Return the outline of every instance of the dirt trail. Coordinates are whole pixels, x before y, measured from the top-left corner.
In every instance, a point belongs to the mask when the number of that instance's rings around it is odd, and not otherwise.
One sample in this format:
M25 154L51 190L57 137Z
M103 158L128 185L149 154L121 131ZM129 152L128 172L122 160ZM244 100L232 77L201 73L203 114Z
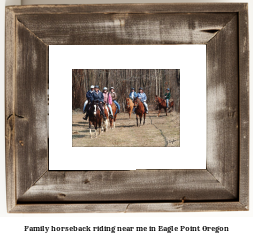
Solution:
M91 139L88 126L88 121L85 121L82 119L84 115L79 111L73 111L72 118L72 146L75 147L105 147L103 146L112 147L116 146L123 147L143 147L141 146L150 147L176 147L180 146L180 114L175 112L170 112L166 118L165 113L161 113L159 119L157 116L157 111L152 111L147 115L145 125L140 127L136 127L136 115L133 113L130 120L128 113L121 113L117 115L116 125L116 129L110 129L96 138ZM93 136L94 138L94 129L92 129Z

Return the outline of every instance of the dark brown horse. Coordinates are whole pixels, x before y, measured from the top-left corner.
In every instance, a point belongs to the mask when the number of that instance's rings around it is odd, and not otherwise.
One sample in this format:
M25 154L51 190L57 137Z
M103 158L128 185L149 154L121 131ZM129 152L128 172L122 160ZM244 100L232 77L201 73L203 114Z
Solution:
M157 116L158 118L161 112L161 109L164 109L166 113L166 117L167 115L167 111L166 100L161 98L162 97L158 97L156 94L155 99L156 104L157 102L158 108L158 116ZM172 101L170 102L169 100L169 111L171 107L172 108L174 104L174 102Z
M133 102L130 98L126 98L126 103L125 107L129 114L129 120L131 118L131 114L133 110L134 104L133 106Z
M94 102L94 100L91 104L90 108L88 112L89 116L89 121L90 137L92 138L91 128L93 124L95 128L95 137L97 137L97 126L99 129L99 136L101 133L101 126L103 119L102 113L100 111L99 106L99 102Z
M140 119L140 127L141 125L142 117L144 114L144 118L143 125L145 124L145 120L146 114L145 108L143 104L139 98L135 98L133 102L134 104L136 116L137 128L138 126L138 116Z

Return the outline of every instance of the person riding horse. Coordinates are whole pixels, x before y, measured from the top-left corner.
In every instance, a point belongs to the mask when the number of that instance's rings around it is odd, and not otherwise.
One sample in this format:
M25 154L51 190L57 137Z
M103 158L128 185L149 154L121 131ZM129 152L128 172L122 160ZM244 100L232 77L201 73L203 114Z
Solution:
M103 119L105 120L107 119L104 113L103 107L102 104L104 102L104 98L103 93L99 90L99 86L96 85L95 88L95 90L93 94L92 93L92 97L91 101L93 102L93 101L98 104L99 107L102 115L103 115Z
M136 89L132 88L131 87L131 91L129 95L129 98L133 101L136 96L137 98L137 94L134 90Z
M148 106L146 102L147 98L146 94L143 92L143 88L140 87L139 89L139 93L137 94L137 98L139 98L144 105L144 106L146 110L146 114L148 114Z
M120 106L118 102L116 101L117 97L117 95L114 90L114 87L111 87L110 90L110 94L112 98L112 100L115 104L117 106L118 112L116 113L120 113Z
M94 85L91 85L90 89L86 94L86 101L84 103L83 109L83 113L86 113L85 117L82 118L85 120L87 120L88 116L88 108L86 108L86 107L89 102L89 106L90 105L92 97L92 95L94 91Z
M166 103L166 107L169 108L169 101L171 97L170 88L167 88L166 91L165 97Z
M137 93L136 93L134 88L131 88L131 91L129 95L129 97L133 102L134 98L138 97L137 96ZM135 109L133 106L133 113L135 113Z
M113 114L111 104L112 106L112 99L111 94L107 92L107 87L104 87L103 90L103 98L104 104L105 102L108 107L110 112L109 115L110 113L109 117L113 118Z

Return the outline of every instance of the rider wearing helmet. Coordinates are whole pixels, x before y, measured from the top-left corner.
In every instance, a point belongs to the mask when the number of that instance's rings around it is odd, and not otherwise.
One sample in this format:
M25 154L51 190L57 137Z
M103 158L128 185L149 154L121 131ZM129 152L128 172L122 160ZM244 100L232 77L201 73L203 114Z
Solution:
M112 107L111 108L112 103L112 99L111 94L107 92L107 87L104 87L103 90L103 99L104 103L106 103L108 107L110 112L109 115L110 113L109 117L112 118L113 118Z
M137 98L137 93L136 93L134 88L131 88L131 91L129 95L129 98L133 101L136 96Z
M146 110L147 115L148 113L148 106L146 102L147 98L146 94L143 92L143 88L141 86L139 89L139 93L137 94L137 98L139 98L144 105L144 106Z
M129 97L133 102L134 98L138 97L137 96L137 93L136 93L134 88L131 88L131 91L129 95ZM133 113L135 113L135 109L133 106Z
M95 90L93 94L92 95L92 101L99 102L98 104L101 112L103 116L103 119L106 120L106 119L102 105L103 101L104 101L104 97L102 92L99 90L99 86L97 84L95 87Z
M86 94L86 101L84 103L83 109L83 113L86 113L85 117L82 118L85 120L87 120L88 116L88 109L86 109L86 107L88 103L90 104L92 99L92 95L94 91L94 85L91 85L90 89Z
M116 101L117 97L117 95L114 90L114 87L111 87L110 90L110 94L112 98L112 100L115 104L117 106L118 112L119 114L120 110L120 106L118 102Z

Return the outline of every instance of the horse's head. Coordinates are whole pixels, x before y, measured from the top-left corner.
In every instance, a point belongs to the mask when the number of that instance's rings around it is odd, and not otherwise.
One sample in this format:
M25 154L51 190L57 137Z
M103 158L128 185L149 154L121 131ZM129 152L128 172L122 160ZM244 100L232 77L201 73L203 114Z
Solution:
M125 108L127 108L125 109L130 108L129 98L126 98L126 103Z
M139 99L138 98L134 98L134 99L133 103L135 108L137 108L139 101Z
M154 101L154 102L159 103L159 98L156 94Z
M163 99L160 97L156 95L154 101L158 104L162 103Z
M97 112L97 110L99 106L98 104L100 103L93 101L90 108L90 113L91 115L96 116Z

